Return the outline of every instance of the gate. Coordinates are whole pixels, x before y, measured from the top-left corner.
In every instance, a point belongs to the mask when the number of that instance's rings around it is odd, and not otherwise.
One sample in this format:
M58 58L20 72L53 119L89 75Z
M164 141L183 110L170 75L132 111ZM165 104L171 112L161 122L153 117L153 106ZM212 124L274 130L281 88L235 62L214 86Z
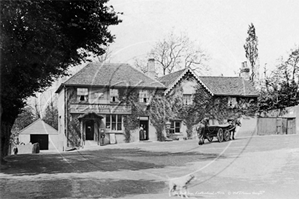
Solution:
M296 123L296 118L284 118L274 117L270 117L268 118L257 118L257 134L260 135L282 134L295 134L296 132L296 127L295 129Z

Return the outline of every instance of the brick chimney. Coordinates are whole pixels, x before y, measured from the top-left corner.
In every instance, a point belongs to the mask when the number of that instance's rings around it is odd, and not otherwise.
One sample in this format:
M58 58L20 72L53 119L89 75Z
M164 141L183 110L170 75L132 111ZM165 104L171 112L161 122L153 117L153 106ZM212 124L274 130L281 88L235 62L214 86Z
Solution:
M246 80L250 80L250 69L247 65L247 61L243 61L245 62L242 62L242 66L240 70L240 75L238 75L242 77Z
M157 75L155 68L155 59L153 58L149 58L148 61L147 66L147 70L146 75L151 78L154 79L158 76Z

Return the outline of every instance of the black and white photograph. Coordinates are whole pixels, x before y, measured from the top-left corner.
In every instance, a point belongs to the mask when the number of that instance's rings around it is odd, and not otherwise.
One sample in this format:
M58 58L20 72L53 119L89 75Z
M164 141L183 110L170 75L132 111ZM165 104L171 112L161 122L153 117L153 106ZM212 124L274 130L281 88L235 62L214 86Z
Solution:
M159 199L179 198L206 199L299 199L299 0L0 0L0 77L1 81L0 94L1 146L0 199L76 199L80 198Z

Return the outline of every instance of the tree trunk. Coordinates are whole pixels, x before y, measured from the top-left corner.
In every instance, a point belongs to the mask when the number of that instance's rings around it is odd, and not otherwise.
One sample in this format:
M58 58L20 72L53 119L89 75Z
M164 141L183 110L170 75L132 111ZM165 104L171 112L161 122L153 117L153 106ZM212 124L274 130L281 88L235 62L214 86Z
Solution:
M190 138L192 137L193 126L192 125L188 125L187 128L187 137Z
M10 140L11 131L13 123L6 122L2 120L1 121L1 152L1 164L5 163L4 157L8 155L9 146Z
M4 159L8 154L11 132L12 127L16 118L17 118L18 114L18 108L15 107L11 108L7 105L3 105L3 102L0 107L1 109L0 119L1 121L1 144L0 149L1 149L0 153L1 157L1 164L6 163L6 162Z

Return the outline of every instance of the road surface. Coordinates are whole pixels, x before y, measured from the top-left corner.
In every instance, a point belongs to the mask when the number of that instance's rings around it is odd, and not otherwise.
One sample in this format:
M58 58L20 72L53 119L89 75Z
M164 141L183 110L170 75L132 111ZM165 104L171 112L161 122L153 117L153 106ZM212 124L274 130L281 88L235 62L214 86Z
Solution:
M48 153L16 155L9 156L7 168L2 170L0 174L0 198L14 198L156 198L169 198L167 184L168 178L183 176L189 174L194 174L196 178L189 187L189 198L261 198L288 199L299 198L299 135L250 136L238 136L237 140L219 143L215 139L211 144L206 141L204 145L199 146L196 140L165 142L147 142L112 145L62 153Z

